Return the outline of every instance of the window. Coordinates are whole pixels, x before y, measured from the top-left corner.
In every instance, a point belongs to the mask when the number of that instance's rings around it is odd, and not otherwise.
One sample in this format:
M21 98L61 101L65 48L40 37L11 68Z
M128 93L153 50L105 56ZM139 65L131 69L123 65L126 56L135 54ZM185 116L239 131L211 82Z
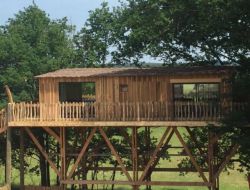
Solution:
M205 84L174 84L173 88L174 90L174 98L175 100L184 101L199 101L218 100L219 98L219 84L215 83L209 83Z
M62 82L64 83L59 83L59 98L60 102L94 102L95 100L95 83L93 82Z
M121 85L120 86L120 91L121 93L128 92L128 85L127 84L123 84Z

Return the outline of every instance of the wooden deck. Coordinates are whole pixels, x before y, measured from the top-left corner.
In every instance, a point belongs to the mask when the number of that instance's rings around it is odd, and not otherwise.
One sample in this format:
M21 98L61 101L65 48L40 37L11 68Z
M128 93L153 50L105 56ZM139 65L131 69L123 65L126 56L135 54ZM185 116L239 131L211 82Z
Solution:
M219 103L211 103L177 102L173 104L166 102L156 102L134 103L84 103L62 103L52 104L30 103L14 103L8 105L8 115L3 122L8 118L8 126L11 127L82 127L109 126L113 127L144 126L150 126L154 127L161 126L185 126L196 127L207 126L208 124L219 125L218 121L222 118L225 113L234 110L244 110L245 104L241 103L231 103L226 106Z

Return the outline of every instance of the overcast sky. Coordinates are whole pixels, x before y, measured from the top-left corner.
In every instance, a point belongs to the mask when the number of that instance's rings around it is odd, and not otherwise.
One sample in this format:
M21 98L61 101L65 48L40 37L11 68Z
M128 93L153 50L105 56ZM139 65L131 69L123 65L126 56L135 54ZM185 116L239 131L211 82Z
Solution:
M88 11L92 10L100 6L100 4L104 1L102 0L35 0L35 3L43 10L48 14L49 14L52 19L57 19L62 18L66 16L71 24L76 25L78 30L82 27L88 16ZM7 22L8 18L13 18L15 14L19 11L32 4L32 0L0 0L0 25L4 25ZM115 6L119 5L119 1L117 0L106 0L109 4L111 6Z

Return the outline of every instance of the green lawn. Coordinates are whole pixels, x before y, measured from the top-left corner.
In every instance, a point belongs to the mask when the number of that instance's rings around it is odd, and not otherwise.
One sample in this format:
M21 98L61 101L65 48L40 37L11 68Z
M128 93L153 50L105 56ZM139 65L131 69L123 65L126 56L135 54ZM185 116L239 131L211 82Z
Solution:
M248 190L248 185L245 176L237 171L230 171L229 174L225 172L221 174L220 181L220 190ZM198 177L197 173L190 173L182 177L179 173L170 173L156 172L152 174L152 180L159 181L193 181L202 182L201 178ZM208 189L205 187L157 187L155 186L151 189L158 190L204 190ZM40 177L34 174L25 174L25 185L39 185ZM182 157L175 157L170 160L172 161L164 160L160 159L160 164L158 167L162 166L167 167L176 167L178 162ZM13 172L13 182L15 185L19 184L19 173L16 169ZM160 128L153 130L152 135L158 137L160 137L163 133L163 129ZM4 180L4 168L2 165L0 168L0 183L3 184ZM103 172L99 172L99 179L101 180L105 179L109 179L110 172L105 172L105 178L103 178ZM116 179L121 180L126 180L126 177L119 172L118 171ZM174 136L170 143L176 145L174 146L179 146L180 144ZM117 189L132 189L128 186L117 186L116 190ZM55 179L55 175L52 171L51 174L52 184L55 183L56 177ZM29 160L31 166L36 164L34 160ZM177 152L175 149L172 153ZM181 130L182 135L184 130ZM145 189L142 186L141 189ZM101 186L98 187L101 189Z

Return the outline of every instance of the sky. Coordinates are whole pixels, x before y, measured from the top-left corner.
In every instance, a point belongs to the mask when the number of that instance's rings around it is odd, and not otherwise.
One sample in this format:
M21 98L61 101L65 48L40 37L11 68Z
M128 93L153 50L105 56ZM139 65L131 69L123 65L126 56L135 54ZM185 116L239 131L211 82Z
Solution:
M89 11L94 9L100 7L101 3L104 1L108 2L111 7L119 5L119 0L34 0L35 4L41 9L45 11L51 19L59 19L64 17L68 17L69 24L76 25L76 32L80 30L83 26L85 22L88 17ZM24 10L24 8L29 6L33 4L33 0L0 0L0 25L5 25L9 18L13 18L20 10ZM142 59L147 62L162 62L146 56Z
M45 11L52 19L58 19L62 18L66 16L68 19L70 24L76 25L77 30L81 30L80 29L84 24L88 16L88 11L93 10L99 7L103 0L34 0L38 7ZM9 18L13 18L15 14L32 4L32 0L0 0L0 25L5 25ZM109 4L111 6L115 6L119 5L119 1L117 0L106 0Z

